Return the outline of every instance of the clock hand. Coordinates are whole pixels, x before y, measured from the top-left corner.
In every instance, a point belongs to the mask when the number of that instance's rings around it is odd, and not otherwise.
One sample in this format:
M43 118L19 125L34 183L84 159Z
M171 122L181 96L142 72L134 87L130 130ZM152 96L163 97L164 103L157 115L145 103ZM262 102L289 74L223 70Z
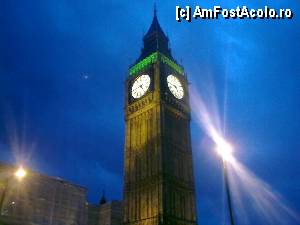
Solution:
M172 84L172 85L176 90L177 92L178 90L176 85Z

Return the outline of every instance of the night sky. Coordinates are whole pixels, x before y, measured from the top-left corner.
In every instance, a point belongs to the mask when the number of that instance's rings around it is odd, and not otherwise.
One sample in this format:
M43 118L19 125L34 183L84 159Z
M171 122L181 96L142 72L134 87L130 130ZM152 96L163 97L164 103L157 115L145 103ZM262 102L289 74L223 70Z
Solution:
M24 165L42 173L59 177L88 188L88 199L92 202L98 202L103 188L109 200L122 198L123 180L124 108L124 84L128 68L139 56L142 46L142 38L151 24L153 13L153 1L108 1L98 0L76 1L54 0L50 1L2 1L0 11L1 34L0 39L0 161ZM284 197L293 210L300 212L300 116L300 18L299 1L250 1L215 1L209 4L203 1L164 1L157 2L158 18L163 29L170 39L173 56L184 66L192 87L204 96L206 92L213 92L219 103L219 113L224 111L223 103L226 89L226 119L227 135L234 144L237 159ZM207 140L198 124L192 119L193 152L199 224L221 224L224 214L220 205L224 204L222 196L222 179L221 162L213 150L204 147ZM198 20L178 23L175 19L175 5L186 6L186 4L208 7L220 4L223 8L244 5L255 7L291 8L295 14L293 20Z

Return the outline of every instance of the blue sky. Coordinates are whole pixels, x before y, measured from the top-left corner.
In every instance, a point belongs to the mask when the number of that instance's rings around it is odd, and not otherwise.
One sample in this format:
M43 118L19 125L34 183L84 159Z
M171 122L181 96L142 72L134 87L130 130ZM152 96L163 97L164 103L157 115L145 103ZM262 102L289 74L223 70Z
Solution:
M35 170L54 176L58 176L87 187L89 191L89 200L97 202L104 188L109 199L121 199L123 178L124 107L124 83L128 67L138 58L142 45L142 38L150 25L153 14L153 1L106 1L54 1L7 1L2 3L0 14L1 21L0 52L0 160L8 162L22 162ZM225 92L225 81L227 86L226 122L227 136L235 143L235 156L252 171L285 197L291 207L300 212L300 169L299 165L300 153L299 135L300 129L299 113L300 109L300 84L299 43L300 37L299 2L290 0L282 2L272 1L216 1L212 4L202 1L156 1L160 24L169 37L173 55L185 68L192 86L204 95L208 91L218 98L219 112L223 111L222 104ZM220 224L224 215L219 205L223 203L222 192L222 176L220 163L214 152L202 147L206 140L200 127L192 120L192 134L199 224ZM218 4L225 8L240 5L256 7L292 8L295 17L291 20L198 20L178 23L175 19L175 5L185 6L187 4L194 6L211 7Z

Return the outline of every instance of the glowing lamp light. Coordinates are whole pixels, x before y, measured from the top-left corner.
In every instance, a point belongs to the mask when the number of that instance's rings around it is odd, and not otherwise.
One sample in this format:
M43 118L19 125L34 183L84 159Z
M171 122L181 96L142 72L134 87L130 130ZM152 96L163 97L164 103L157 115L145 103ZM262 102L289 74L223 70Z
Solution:
M27 174L26 170L25 170L21 167L15 172L15 176L19 179L20 179L20 180L24 178Z
M224 140L220 140L222 141L219 141L219 143L217 143L216 149L217 153L221 156L224 161L229 161L229 162L233 160L232 154L233 150L233 148L229 143Z

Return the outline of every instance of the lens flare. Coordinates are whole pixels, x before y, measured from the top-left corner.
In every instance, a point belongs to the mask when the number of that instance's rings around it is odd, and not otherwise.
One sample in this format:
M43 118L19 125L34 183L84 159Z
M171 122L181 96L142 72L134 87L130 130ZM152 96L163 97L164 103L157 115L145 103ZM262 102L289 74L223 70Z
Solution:
M220 124L220 119L216 111L209 112L209 109L195 89L191 88L191 102L195 119L198 124L207 136L214 142L217 153L227 162L227 166L230 186L232 191L233 202L236 219L239 224L264 224L286 224L293 225L300 224L300 218L299 213L297 213L289 207L285 200L277 192L273 190L271 186L259 178L232 155L233 151L233 148L231 144L227 142L222 133L222 129L217 125ZM212 108L216 109L216 102L209 101Z
M216 148L217 153L221 156L224 161L231 162L233 161L233 157L232 155L233 151L233 147L229 143L222 139L218 142L220 143L217 143Z
M27 171L22 168L24 167L20 167L15 173L15 176L19 179L21 180L22 179L27 175Z
M235 200L236 207L236 211L239 216L239 220L240 224L287 224L292 225L300 223L300 219L299 215L289 207L287 201L267 183L258 177L246 167L241 163L236 160L235 162L230 164L231 169L230 178L233 196ZM250 217L249 214L255 215Z

